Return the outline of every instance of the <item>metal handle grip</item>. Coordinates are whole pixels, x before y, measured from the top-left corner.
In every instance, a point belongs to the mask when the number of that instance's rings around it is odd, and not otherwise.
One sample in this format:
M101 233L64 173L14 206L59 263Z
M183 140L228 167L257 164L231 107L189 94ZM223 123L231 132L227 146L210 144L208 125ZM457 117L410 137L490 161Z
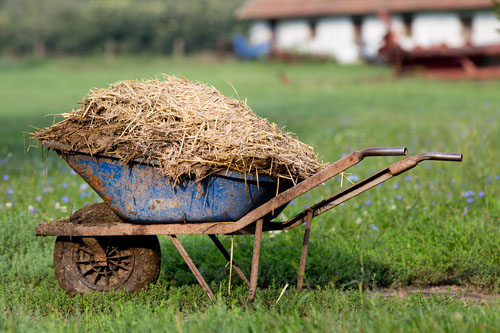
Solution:
M374 148L370 148L364 149L359 151L361 157L374 156L404 156L408 154L408 151L406 147L378 147Z
M423 153L417 156L418 161L427 160L435 160L448 161L452 161L461 162L463 157L463 154L453 153L431 152L426 152L428 153Z
M394 176L399 174L414 167L419 163L425 160L455 161L459 162L462 161L462 154L450 153L430 152L426 152L428 153L423 153L415 156L411 156L403 159L395 163L389 167L390 173Z

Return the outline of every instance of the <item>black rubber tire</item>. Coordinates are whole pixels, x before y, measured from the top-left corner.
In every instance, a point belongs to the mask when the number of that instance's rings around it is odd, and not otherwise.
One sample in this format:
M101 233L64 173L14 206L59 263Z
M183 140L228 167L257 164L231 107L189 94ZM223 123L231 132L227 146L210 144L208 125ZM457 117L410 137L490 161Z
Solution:
M123 289L129 292L137 291L152 283L156 282L159 275L161 263L161 251L157 236L120 236L118 237L96 237L92 239L97 241L106 254L106 262L96 263L94 254L81 237L57 237L54 249L54 264L55 274L61 286L69 295L73 296L78 293L87 293L91 291L107 292L113 290Z

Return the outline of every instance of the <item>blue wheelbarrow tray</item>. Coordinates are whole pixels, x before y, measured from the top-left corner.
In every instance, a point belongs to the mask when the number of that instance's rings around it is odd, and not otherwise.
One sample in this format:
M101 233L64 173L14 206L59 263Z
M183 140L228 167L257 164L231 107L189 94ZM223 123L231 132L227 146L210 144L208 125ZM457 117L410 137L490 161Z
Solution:
M58 154L66 161L75 172L79 174L116 213L124 219L134 223L160 223L225 222L236 221L255 208L265 203L281 192L291 187L293 183L288 180L255 175L232 172L227 172L210 176L198 181L192 178L182 180L173 186L173 181L161 173L150 163L139 161L125 163L117 158L108 156L93 156L81 152L57 150ZM278 215L287 205L283 205L269 214L264 218L271 219Z

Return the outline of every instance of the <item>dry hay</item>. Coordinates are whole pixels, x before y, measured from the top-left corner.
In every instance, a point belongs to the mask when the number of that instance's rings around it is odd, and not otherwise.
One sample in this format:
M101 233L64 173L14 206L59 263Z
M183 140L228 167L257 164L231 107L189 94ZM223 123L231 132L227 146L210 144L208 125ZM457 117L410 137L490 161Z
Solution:
M69 113L62 114L63 120L52 126L30 134L41 142L57 142L86 153L112 155L126 162L142 158L155 164L162 173L177 181L183 176L194 176L198 179L227 170L253 174L287 178L295 181L304 179L319 171L321 167L311 147L302 143L291 135L282 131L275 125L253 113L245 102L225 96L213 87L171 76L165 76L160 80L134 81L122 81L112 84L108 88L91 90L80 103L81 107Z

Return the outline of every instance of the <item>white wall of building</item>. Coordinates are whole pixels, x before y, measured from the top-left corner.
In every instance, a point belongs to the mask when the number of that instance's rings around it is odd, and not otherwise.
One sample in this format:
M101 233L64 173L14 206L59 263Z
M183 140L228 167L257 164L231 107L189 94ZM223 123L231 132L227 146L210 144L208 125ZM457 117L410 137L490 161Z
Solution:
M354 24L351 18L347 16L324 18L318 20L313 31L309 19L282 20L277 22L274 33L276 47L287 51L308 54L332 57L341 63L352 63L360 60L361 55L372 57L376 56L378 49L382 46L384 37L387 32L386 24L375 15L363 17L361 25L360 46L356 40L356 33ZM458 13L450 12L416 13L411 21L411 27L406 27L402 15L393 15L391 21L391 29L395 34L398 42L403 49L410 50L417 46L427 48L445 45L451 48L464 47L466 42L463 31L463 24ZM500 22L495 13L488 11L480 11L472 14L471 43L479 46L500 43ZM250 43L259 44L272 40L273 32L269 23L265 21L255 21L250 28Z
M465 45L465 40L462 33L462 24L460 18L457 13L418 13L414 15L412 26L412 38L416 46L420 46L425 48L445 45L452 48L457 47L461 47Z
M329 18L321 19L317 22L315 34L314 38L309 42L308 47L311 53L319 55L326 55L331 57L342 63L352 63L359 60L359 48L356 43L354 26L352 20L348 17L337 17L333 18Z
M285 20L277 23L275 33L276 43L276 47L284 50L306 54L325 56L331 57L342 63L351 63L356 62L359 58L359 48L356 43L354 27L352 21L349 17L337 17L333 18L325 18L317 21L313 32L309 20Z
M294 51L298 52L307 50L307 45L309 42L311 33L309 24L307 19L302 19L300 20L286 20L278 22L275 29L276 43L277 47L285 50Z
M376 57L380 48L383 44L384 37L387 33L387 27L386 23L374 15L365 17L362 21L361 30L361 44L363 49L362 52L363 56L370 58Z
M496 44L500 43L500 21L495 13L489 12L478 12L473 15L472 22L471 40L473 45L482 46L492 44Z
M272 40L272 31L270 23L269 23L265 21L255 21L251 26L249 32L249 42L254 45L266 43Z
M384 45L384 38L388 30L387 23L373 14L372 16L367 16L363 18L361 30L362 47L364 48L363 55L369 57L376 57L379 49ZM409 51L415 47L415 42L411 36L407 35L407 28L401 15L391 15L390 29L395 35L397 41L402 48Z
M402 16L400 15L393 15L391 18L391 29L395 35L397 42L403 50L410 50L415 47L415 43L411 35L409 35Z

